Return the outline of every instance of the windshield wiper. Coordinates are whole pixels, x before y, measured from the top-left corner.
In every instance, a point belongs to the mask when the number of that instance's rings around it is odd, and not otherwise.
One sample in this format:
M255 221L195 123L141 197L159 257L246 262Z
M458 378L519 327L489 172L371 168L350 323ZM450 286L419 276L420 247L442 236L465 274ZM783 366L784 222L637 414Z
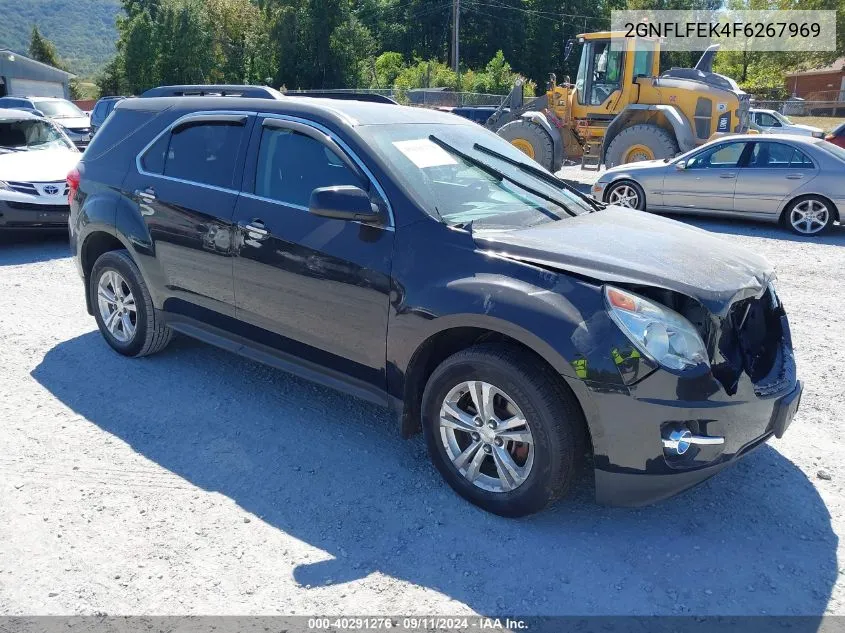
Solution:
M579 191L564 180L546 172L542 169L513 159L500 153L479 144L475 143L472 148L496 158L516 167L522 171L531 174L548 183L559 188L563 188L579 197L596 210L603 209L606 205L598 202L589 196Z
M458 156L467 162L475 166L499 181L506 180L515 184L519 187L537 197L553 204L561 208L572 217L576 217L578 214L570 209L552 196L545 194L526 185L520 181L499 171L494 167L467 154L445 142L431 134L428 139L442 148ZM541 212L549 217L556 218L559 216L541 208Z

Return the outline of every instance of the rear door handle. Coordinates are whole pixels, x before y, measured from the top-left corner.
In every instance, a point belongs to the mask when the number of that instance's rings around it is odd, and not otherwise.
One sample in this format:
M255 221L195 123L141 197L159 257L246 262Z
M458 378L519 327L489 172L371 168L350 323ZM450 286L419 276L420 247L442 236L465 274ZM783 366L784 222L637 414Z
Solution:
M731 172L729 173L721 173L718 177L725 179L731 179L736 177L736 173Z
M262 220L256 218L245 224L240 224L241 228L248 232L253 239L257 238L260 239L266 237L269 233Z
M791 179L795 180L803 178L803 174L787 174L786 177L787 179Z
M141 199L146 202L152 202L156 200L156 195L154 189L151 187L149 187L144 190L135 190L134 194Z

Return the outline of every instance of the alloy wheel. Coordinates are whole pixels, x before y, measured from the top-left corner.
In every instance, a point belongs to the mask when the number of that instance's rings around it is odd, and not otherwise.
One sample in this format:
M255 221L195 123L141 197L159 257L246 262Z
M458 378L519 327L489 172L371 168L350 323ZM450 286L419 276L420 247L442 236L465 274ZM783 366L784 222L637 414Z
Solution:
M800 233L810 235L817 233L824 229L828 224L830 217L830 212L826 205L820 201L815 199L809 199L800 202L790 211L790 223L795 230Z
M481 381L465 381L452 388L443 401L440 412L440 437L449 459L462 476L478 488L492 492L509 492L523 484L530 474L534 460L534 440L528 422L512 398L500 389L489 383Z
M98 306L103 323L113 337L121 343L126 343L132 340L135 335L137 327L137 310L134 297L126 281L118 272L109 269L104 271L100 277L97 288Z
M626 184L621 184L611 190L608 196L608 203L614 205L635 209L639 208L639 194L633 186Z

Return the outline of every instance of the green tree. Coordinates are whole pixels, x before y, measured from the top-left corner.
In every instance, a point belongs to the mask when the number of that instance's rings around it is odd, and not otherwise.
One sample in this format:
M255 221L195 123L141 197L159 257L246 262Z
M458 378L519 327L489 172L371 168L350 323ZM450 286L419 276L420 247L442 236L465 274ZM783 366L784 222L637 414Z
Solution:
M47 64L56 68L63 68L62 64L55 46L52 41L42 36L37 26L33 24L28 53L31 58L37 61Z

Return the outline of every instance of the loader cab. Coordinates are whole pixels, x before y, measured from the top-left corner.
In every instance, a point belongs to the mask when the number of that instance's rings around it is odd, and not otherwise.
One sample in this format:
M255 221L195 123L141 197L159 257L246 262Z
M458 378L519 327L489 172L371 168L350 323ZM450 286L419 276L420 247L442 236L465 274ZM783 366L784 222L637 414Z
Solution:
M637 99L632 87L637 77L647 77L656 76L659 72L659 44L656 40L641 38L624 38L622 33L601 32L589 34L583 34L578 37L582 47L578 72L575 84L576 102L572 107L581 111L574 115L579 118L592 114L614 114L629 103ZM613 42L614 37L620 38L621 41Z

